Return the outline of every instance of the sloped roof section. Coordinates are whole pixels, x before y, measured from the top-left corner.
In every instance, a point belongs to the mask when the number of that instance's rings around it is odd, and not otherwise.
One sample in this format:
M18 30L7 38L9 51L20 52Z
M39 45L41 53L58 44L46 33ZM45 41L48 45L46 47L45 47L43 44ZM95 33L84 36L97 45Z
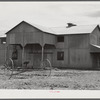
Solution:
M34 27L44 32L55 34L55 33L51 28L39 25L32 23L28 23L30 24Z
M69 28L63 27L57 27L51 29L56 33L54 34L79 34L90 33L95 29L97 25L81 25L79 26L73 26Z
M57 35L62 34L79 34L90 33L95 29L97 25L83 25L77 26L73 26L69 28L66 28L66 26L64 27L49 27L41 26L36 24L30 23L31 25L39 29L44 32L55 34Z
M4 34L7 34L8 33L16 27L22 23L23 23L23 22L28 24L44 32L55 34L55 32L52 32L54 31L50 28L36 24L27 22L25 21L23 21L21 22L11 29Z
M66 28L66 26L64 27L47 27L35 24L26 22L27 21L23 21L21 22L17 25L14 27L16 27L23 22L24 22L40 30L44 32L53 34L57 35L61 35L62 33L62 35L71 34L79 34L90 33L95 29L97 25L83 25L77 26L73 26L69 28ZM14 29L13 27L12 29L7 32L6 33L6 34L10 31Z

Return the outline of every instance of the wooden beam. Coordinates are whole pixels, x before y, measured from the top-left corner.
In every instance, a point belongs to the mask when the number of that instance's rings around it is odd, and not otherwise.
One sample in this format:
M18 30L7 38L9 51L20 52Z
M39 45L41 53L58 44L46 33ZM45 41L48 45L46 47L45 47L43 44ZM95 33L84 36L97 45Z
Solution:
M42 46L42 51L41 60L43 63L44 55L44 46Z
M24 64L24 56L25 58L24 53L24 48L23 46L22 53L22 68Z

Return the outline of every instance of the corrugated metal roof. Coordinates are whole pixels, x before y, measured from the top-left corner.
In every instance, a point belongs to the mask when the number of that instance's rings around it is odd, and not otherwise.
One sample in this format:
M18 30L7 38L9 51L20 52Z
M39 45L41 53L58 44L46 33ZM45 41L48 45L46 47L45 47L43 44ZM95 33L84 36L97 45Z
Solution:
M69 28L63 27L48 27L42 26L35 24L31 23L33 24L30 23L31 25L39 29L44 32L56 34L60 35L58 34L80 34L84 33L82 34L86 33L90 33L95 29L97 25L83 25L77 26L73 26Z
M70 34L79 34L90 33L95 29L97 25L85 25L75 26L68 28L65 27L67 26L63 27L47 27L35 24L29 22L29 23L25 21L23 21L20 23L25 22L33 26L34 27L35 27L40 30L47 33L51 33L57 35L65 34L63 35ZM6 32L6 35L8 32L10 31ZM16 24L15 28L17 26ZM12 27L11 31L13 29Z
M28 24L44 32L50 33L54 34L54 33L51 28L50 28L43 26L31 23L29 22L23 21L21 22L11 29L4 34L6 34L12 30L20 24L23 23L23 22Z
M39 25L32 23L28 23L30 24L34 27L35 27L40 30L44 32L55 34L55 33L51 28Z
M79 26L73 26L69 28L63 27L57 27L51 29L56 33L54 34L79 34L90 33L95 29L97 25L81 25Z

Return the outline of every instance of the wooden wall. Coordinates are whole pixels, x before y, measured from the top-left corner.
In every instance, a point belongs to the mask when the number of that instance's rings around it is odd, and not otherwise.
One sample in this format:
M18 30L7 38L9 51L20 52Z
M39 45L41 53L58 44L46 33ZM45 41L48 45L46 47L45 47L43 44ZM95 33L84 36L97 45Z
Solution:
M26 61L29 61L29 67L37 68L40 67L40 64L41 64L42 52L41 52L41 47L37 45L34 45L34 47L33 47L33 45L28 46L28 45L25 47L25 58L26 58ZM43 56L43 59L49 59L52 64L52 57L53 57L53 49L47 49L46 47L44 51L44 56ZM34 48L35 47L37 46L37 48ZM33 47L33 48L32 47Z
M6 51L6 44L2 44L1 41L2 38L0 38L0 65L3 65L5 63Z
M100 31L98 27L96 27L90 35L90 44L99 45L100 47Z
M89 34L78 34L80 35L77 34L75 35L70 35L69 38L69 52L70 58L69 56L70 62L70 67L74 67L75 69L75 67L82 68L87 68L91 67L91 59L89 49Z
M14 61L15 66L19 65L20 67L22 64L22 47L20 45L16 45L18 46L16 47L18 51L18 59ZM7 45L6 50L6 57L7 59L12 58L13 46L14 45Z
M91 61L91 57L89 49L89 34L76 34L74 35L65 35L64 37L64 41L66 42L58 42L56 47L57 49L55 50L54 57L54 63L53 61L54 66L56 66L61 67L61 66L65 68L90 68L92 63ZM61 61L57 60L57 52L59 51L64 51L64 60Z
M100 52L99 48L97 48L94 46L90 45L90 51L92 62L92 66L95 68L100 68L98 60L99 62L100 60L100 55L99 57L100 53ZM100 46L100 30L98 25L92 32L90 35L90 44L96 45Z
M10 44L21 44L23 46L27 45L25 44L39 43L40 45L47 44L51 44L55 45L55 37L57 36L43 32L33 26L31 26L31 25L24 22L21 23L9 32L8 31L7 38L7 43Z
M19 24L10 31L7 33L7 45L12 44L21 44L22 48L24 45L24 47L28 44L40 44L38 45L42 46L46 44L49 45L47 44L55 46L56 41L56 37L55 35L43 32L40 30L29 24L25 22L23 22ZM32 53L31 55L26 55L27 52L29 54L27 50L25 50L24 60L31 60L30 63L31 66L33 62L33 57ZM12 50L10 50L8 54L9 54L9 57L11 57L12 53L11 55ZM17 59L21 61L18 62L20 63L23 61L21 59L23 58L21 57ZM22 49L20 49L19 52L20 55L22 55L21 52L22 54ZM30 47L29 49L31 49ZM40 58L41 60L41 57Z

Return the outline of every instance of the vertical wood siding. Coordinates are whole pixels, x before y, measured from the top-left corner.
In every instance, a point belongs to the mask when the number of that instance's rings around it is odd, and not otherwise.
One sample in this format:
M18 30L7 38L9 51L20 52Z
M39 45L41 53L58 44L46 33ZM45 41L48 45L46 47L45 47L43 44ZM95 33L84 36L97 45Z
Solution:
M44 33L43 36L43 44L48 44L55 45L56 41L56 36L51 34Z
M69 47L70 48L89 48L89 34L78 34L80 35L76 34L74 35L70 35L68 39Z
M89 34L78 34L80 35L74 34L76 35L65 35L64 38L64 42L58 42L56 47L58 48L55 50L55 59L54 57L55 64L53 64L57 66L59 65L66 68L85 68L85 67L87 68L92 67L91 54L90 56L89 47ZM64 61L58 61L57 58L57 52L59 51L64 51Z
M89 47L90 43L96 44L100 45L100 33L98 29L98 26L90 35L90 37L89 38L89 34L76 34L64 35L64 42L58 42L57 44L57 36L47 33L43 32L36 28L28 24L23 22L18 26L16 27L7 34L7 43L10 44L22 44L20 45L25 46L27 44L40 44L42 46L46 44L48 44L56 46L56 49L53 50L51 56L50 54L48 55L45 54L45 58L46 57L50 59L50 57L53 65L54 66L58 67L73 68L81 68L88 67L86 68L92 67L92 59L90 54ZM25 58L26 60L30 60L30 66L33 65L33 62L37 56L38 57L41 58L41 55L29 54L28 53L30 49L30 48L26 49L25 50ZM64 51L64 60L61 61L57 60L57 52L59 51ZM20 49L20 55L22 51ZM37 61L38 63L38 60Z
M97 26L90 35L90 44L99 45L100 47L100 32Z
M32 44L37 43L38 43L42 45L45 44L51 44L55 45L55 35L50 34L43 32L36 28L28 24L23 22L24 23L22 23L18 26L14 28L14 29L9 32L11 34L7 34L7 43L10 44L20 44L24 46L25 46L25 45L30 43L30 44L34 43Z
M3 65L5 63L6 51L6 45L5 44L1 44L0 42L0 65ZM0 41L1 41L1 40L0 39Z
M87 68L92 67L91 63L92 65L91 60L91 56L89 50L90 49L70 49L70 67L77 68Z

